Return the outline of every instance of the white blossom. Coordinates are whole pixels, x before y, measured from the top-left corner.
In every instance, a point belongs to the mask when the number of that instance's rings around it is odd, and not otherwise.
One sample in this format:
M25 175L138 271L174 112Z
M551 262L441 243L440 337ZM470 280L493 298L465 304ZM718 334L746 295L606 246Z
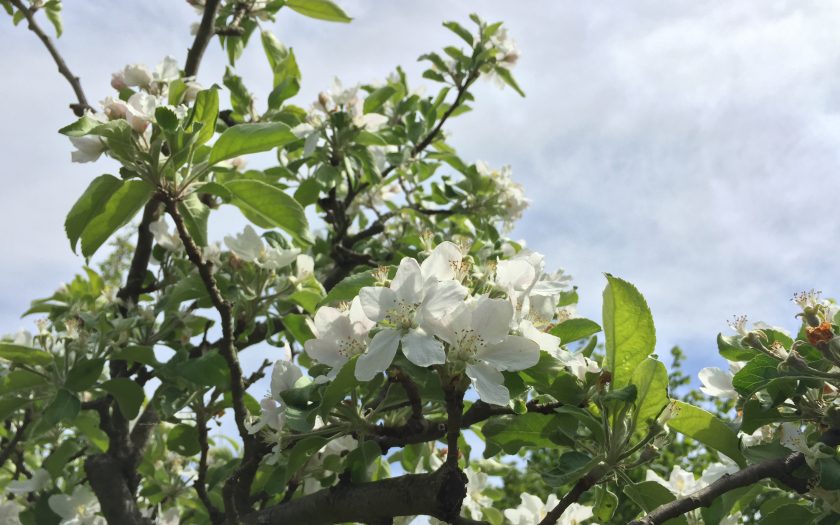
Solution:
M739 395L733 386L733 374L716 367L707 367L700 370L698 376L702 384L699 389L707 395L724 399L737 399Z
M112 80L112 86L114 86L115 82L119 85L123 85L130 87L140 87L144 88L149 86L153 79L152 73L146 65L140 64L131 64L126 66L121 73L114 73Z
M372 320L383 324L385 328L378 332L371 341L369 351L358 359L356 375L359 380L367 381L390 365L400 344L403 354L413 363L423 367L444 363L446 359L442 343L430 333L435 323L464 301L468 291L461 284L451 279L452 271L445 253L449 249L448 245L435 252L424 262L425 270L415 259L406 257L401 262L389 287L365 287L360 290L359 299L366 315Z
M145 131L150 122L154 122L155 114L155 110L158 105L158 101L155 97L144 92L137 92L128 99L126 107L126 119L133 129L137 132L141 134Z
M483 514L482 509L492 505L492 499L482 493L488 486L488 475L472 468L466 468L464 472L467 478L467 483L466 487L467 493L462 505L463 510L467 512L471 518L477 520L482 519Z
M441 322L435 333L450 346L446 361L465 364L466 375L473 381L480 399L488 403L498 405L506 405L510 400L509 391L504 385L504 377L501 372L507 370L514 371L527 369L535 365L539 359L540 349L536 343L522 336L509 335L510 322L513 316L513 308L509 301L481 296L471 301L462 303Z
M77 137L68 137L72 144L77 149L71 152L71 161L77 163L82 163L93 162L99 159L102 154L106 151L107 147L106 143L99 136L91 135Z
M0 500L0 523L7 525L21 525L19 515L24 509L23 507L13 500Z
M333 378L341 368L351 357L362 354L367 350L369 339L368 333L375 323L367 318L358 297L353 300L349 309L344 311L331 307L323 307L319 308L310 324L310 328L315 338L309 340L304 343L304 349L309 356L319 362L333 368L328 378Z
M248 262L253 262L263 268L270 270L278 270L291 264L300 252L296 249L283 249L265 246L261 238L249 224L241 234L236 235L236 237L226 236L223 241L237 257Z
M694 492L702 488L702 484L694 478L694 474L683 469L677 465L672 470L668 480L664 479L653 471L649 469L646 474L646 481L655 481L667 488L673 493L679 497L685 496Z
M176 231L170 232L165 217L161 216L158 220L149 224L149 230L153 235L155 242L166 250L175 252L180 251L183 245Z
M176 507L172 507L158 515L155 521L156 525L180 525L180 510Z
M106 520L102 517L97 515L100 509L99 503L96 497L90 489L83 485L77 485L71 495L61 494L55 494L49 497L48 502L50 509L62 518L59 525L107 525Z
M549 512L559 504L559 500L554 494L550 494L544 503L538 496L522 493L520 497L521 504L514 509L506 509L503 514L511 525L538 525L546 516ZM581 505L573 502L563 513L557 521L557 525L577 525L593 517L592 507Z
M6 488L7 491L13 494L22 494L40 491L46 487L51 480L50 474L44 469L37 469L32 474L32 478L21 480L16 480L9 482Z

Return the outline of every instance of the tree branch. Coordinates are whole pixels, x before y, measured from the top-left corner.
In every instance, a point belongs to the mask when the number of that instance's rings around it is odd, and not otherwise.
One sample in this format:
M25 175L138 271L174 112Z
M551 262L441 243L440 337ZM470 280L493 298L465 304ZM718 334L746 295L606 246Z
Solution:
M232 523L238 522L238 508L247 505L247 497L249 490L245 492L244 502L240 488L240 481L249 487L252 480L242 476L244 466L253 462L256 456L257 443L245 425L248 413L245 403L245 390L242 371L235 346L233 307L222 295L213 274L212 263L205 261L200 249L193 240L179 211L176 199L170 195L164 195L164 201L167 212L174 222L188 258L197 269L214 307L219 314L222 331L220 353L225 360L230 372L230 388L235 422L243 443L244 453L240 466L225 484L224 491L227 519Z
M84 466L89 482L99 501L102 512L108 523L118 523L124 525L151 525L151 521L142 517L137 507L133 492L128 485L117 458L109 454L97 454L87 458Z
M578 501L581 495L595 484L600 476L593 472L590 472L578 481L572 488L560 501L545 517L538 525L554 525L570 505Z
M24 410L24 415L11 438L4 438L0 443L0 466L1 468L16 449L17 445L22 439L25 431L31 421L32 413L30 409Z
M203 55L214 33L215 18L220 4L220 0L207 0L205 4L203 15L192 45L189 49L184 70L187 77L194 77L197 73Z
M792 472L806 464L804 454L797 452L784 457L768 460L754 464L732 474L727 474L701 490L660 506L641 518L631 522L627 525L659 525L670 519L674 518L701 507L708 507L719 496L735 489L747 486L768 478L774 478L790 486L798 492L808 491L808 482L800 483L792 476ZM830 429L821 436L821 442L833 446L840 446L840 429Z
M78 102L69 106L76 115L81 117L87 109L92 109L88 102L81 86L80 79L72 73L65 61L53 43L51 38L44 32L35 19L35 15L36 9L30 9L26 7L22 0L10 0L11 4L23 13L28 23L28 27L42 42L53 59L57 67L59 72L68 82L73 90Z
M455 523L477 523L458 521L457 515L466 492L463 475L459 470L444 466L431 474L412 474L360 484L342 484L256 512L243 518L245 525L275 525L297 523L305 523L309 525L321 525L350 522L373 522L399 516L428 515Z

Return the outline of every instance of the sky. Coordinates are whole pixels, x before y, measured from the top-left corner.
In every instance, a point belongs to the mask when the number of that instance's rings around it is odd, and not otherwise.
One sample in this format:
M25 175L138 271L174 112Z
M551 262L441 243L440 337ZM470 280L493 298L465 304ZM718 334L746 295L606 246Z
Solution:
M687 352L689 369L720 365L714 338L733 315L747 314L750 319L795 329L793 293L813 287L831 295L840 291L840 268L833 263L833 240L840 232L840 214L833 212L840 190L840 74L840 1L715 2L692 0L618 2L530 1L340 0L354 21L346 25L318 22L287 11L270 27L282 42L294 49L303 74L302 91L293 102L307 107L336 74L346 85L383 79L399 63L421 85L419 54L458 42L440 23L452 19L468 24L467 14L475 11L487 20L504 20L523 53L514 73L527 95L524 99L489 82L477 85L475 109L448 126L452 142L467 161L484 160L497 167L508 163L533 202L511 235L546 255L548 268L564 267L580 288L579 314L599 320L604 271L634 282L647 298L655 319L660 356L677 344ZM36 36L4 17L0 21L0 70L10 72L0 89L4 118L0 119L3 189L0 193L0 233L8 251L0 260L0 333L32 327L32 319L19 318L31 299L47 296L85 263L71 252L61 225L67 212L93 177L114 170L114 163L70 164L71 144L55 131L74 119L67 107L73 96ZM93 102L112 94L109 75L129 63L157 64L166 54L183 61L197 14L184 1L148 0L141 2L68 2L65 6L65 33L57 44ZM248 49L236 68L254 93L268 93L272 76L258 44ZM226 59L215 42L207 53L198 80L206 86L220 80ZM211 219L211 237L217 239L242 227L236 212L226 211Z

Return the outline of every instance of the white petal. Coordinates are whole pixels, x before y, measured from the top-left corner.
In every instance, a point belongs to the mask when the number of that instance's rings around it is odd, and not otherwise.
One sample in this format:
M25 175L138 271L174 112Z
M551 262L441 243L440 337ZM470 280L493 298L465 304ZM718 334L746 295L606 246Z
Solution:
M707 367L702 369L697 375L703 384L700 388L706 394L714 397L729 398L735 398L739 396L734 389L732 381L733 377L730 373L719 368L713 367Z
M460 304L464 301L468 293L467 289L459 283L455 281L443 281L429 286L426 292L421 308L421 314L420 321L429 318L439 319L456 308Z
M336 368L348 360L338 353L338 347L335 341L322 339L310 339L304 343L305 352L312 358L321 363L331 367Z
M455 269L455 265L463 260L463 256L457 245L449 241L444 241L438 245L424 261L421 266L422 275L425 280L434 279L441 281L455 279L456 274Z
M508 404L510 400L509 391L504 385L504 376L496 369L484 363L471 363L466 366L466 373L472 380L480 399L486 403L504 406Z
M398 347L399 341L399 332L392 329L386 329L377 333L373 338L366 353L361 355L356 363L355 374L356 378L360 381L369 381L377 374L386 370L392 363Z
M539 346L533 341L527 338L519 336L507 336L502 342L487 346L478 352L476 357L487 362L496 369L501 371L504 370L515 371L527 369L537 364L539 360L540 350Z
M349 311L349 318L353 326L354 333L358 337L366 337L368 332L376 323L367 317L361 304L360 296L356 296L351 302L351 305Z
M326 306L318 309L314 317L313 324L313 334L317 337L322 337L331 330L332 325L337 322L337 320L343 316L342 312L335 308Z
M418 366L425 367L445 363L445 354L442 343L430 335L420 329L410 331L402 337L402 350L407 359Z
M360 290L359 295L360 304L366 317L374 321L381 321L385 319L389 311L394 309L397 303L397 295L395 291L389 288L381 287L365 287Z
M304 375L299 367L288 361L279 360L275 362L272 372L271 381L270 385L272 398L279 401L281 393L294 387L295 383Z
M415 259L407 257L402 259L394 277L390 285L390 289L396 292L396 296L400 299L408 303L420 303L423 298L423 278L421 274L420 266Z
M502 341L507 335L510 329L510 325L513 315L513 308L509 301L502 299L492 299L481 296L478 300L472 315L472 327L484 340L488 344L493 344Z
M527 289L533 282L537 278L535 268L528 261L521 259L515 259L513 260L499 260L497 264L496 273L496 281L497 285L504 289L510 289L522 291Z

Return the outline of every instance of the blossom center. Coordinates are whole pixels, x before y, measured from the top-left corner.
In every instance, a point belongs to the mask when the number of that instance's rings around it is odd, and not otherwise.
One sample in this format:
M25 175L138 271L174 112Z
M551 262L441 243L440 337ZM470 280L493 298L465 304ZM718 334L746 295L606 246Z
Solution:
M419 303L410 303L402 300L398 300L394 308L387 311L386 319L392 323L397 327L403 329L410 329L416 327L415 318Z

